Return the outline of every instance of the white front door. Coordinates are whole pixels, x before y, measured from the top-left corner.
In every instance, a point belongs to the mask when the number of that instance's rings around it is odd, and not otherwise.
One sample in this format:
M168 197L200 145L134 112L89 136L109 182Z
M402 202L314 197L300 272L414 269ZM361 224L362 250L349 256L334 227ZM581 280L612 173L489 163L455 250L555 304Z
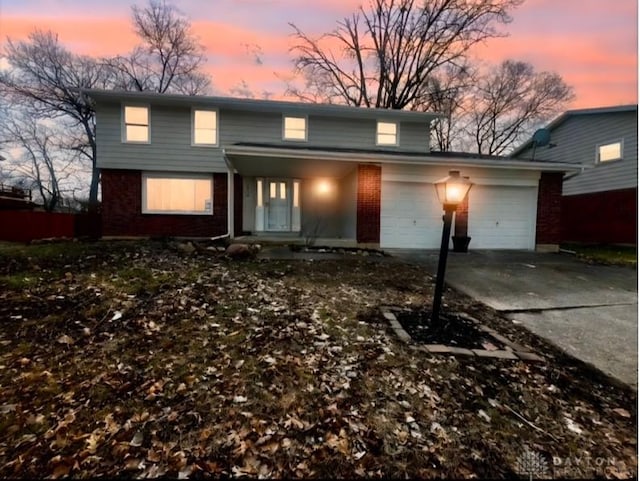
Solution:
M291 204L290 195L290 182L280 179L269 179L266 186L267 200L265 204L266 210L266 231L291 231L291 226L290 222L291 218L290 209Z

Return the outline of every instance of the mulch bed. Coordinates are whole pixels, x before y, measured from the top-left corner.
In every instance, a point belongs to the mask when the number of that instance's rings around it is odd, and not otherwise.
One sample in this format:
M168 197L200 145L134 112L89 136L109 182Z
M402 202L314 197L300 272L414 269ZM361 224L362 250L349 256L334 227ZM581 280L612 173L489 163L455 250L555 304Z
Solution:
M414 311L396 311L396 317L404 329L411 337L414 342L421 344L439 344L470 349L484 349L488 346L495 346L496 341L486 333L478 329L477 325L467 319L452 314L440 315L440 322L435 326L431 321L431 312L424 310Z

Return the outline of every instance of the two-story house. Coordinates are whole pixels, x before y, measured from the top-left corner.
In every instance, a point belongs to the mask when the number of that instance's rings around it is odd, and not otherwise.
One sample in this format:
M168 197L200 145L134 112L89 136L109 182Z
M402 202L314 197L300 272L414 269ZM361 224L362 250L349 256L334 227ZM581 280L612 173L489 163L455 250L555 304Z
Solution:
M637 105L624 105L619 106L566 111L544 128L549 133L546 145L536 146L533 139L514 150L511 156L522 160L562 162L581 166L581 170L567 173L563 182L562 215L562 236L564 241L592 243L621 243L636 244L637 232L638 138Z
M548 162L533 162L491 157L459 156L429 152L430 124L438 114L279 101L91 90L85 92L96 104L98 166L101 170L103 236L169 236L198 237L279 235L285 237L311 236L390 248L439 248L442 227L442 207L438 202L433 183L455 169L475 183L468 196L468 235L472 237L470 248L502 248L525 249L558 244L560 183L563 173L572 166Z

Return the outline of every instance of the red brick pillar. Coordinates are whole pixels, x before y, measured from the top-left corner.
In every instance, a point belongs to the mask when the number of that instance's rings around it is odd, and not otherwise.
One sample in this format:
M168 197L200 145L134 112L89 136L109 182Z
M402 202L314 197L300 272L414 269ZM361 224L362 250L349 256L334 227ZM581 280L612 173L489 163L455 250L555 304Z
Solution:
M557 251L562 240L562 191L563 173L559 172L548 173L542 172L539 182L537 208L536 231L536 250Z
M455 218L454 237L467 237L468 233L468 193L463 200L458 206L455 213Z
M358 165L357 192L357 242L362 243L380 243L380 217L381 195L381 167L377 165L365 164Z

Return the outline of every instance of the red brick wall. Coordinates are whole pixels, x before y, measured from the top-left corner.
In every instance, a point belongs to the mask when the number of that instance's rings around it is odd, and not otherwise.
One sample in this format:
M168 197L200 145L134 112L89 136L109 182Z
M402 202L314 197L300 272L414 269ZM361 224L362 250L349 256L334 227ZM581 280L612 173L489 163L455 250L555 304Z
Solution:
M564 241L590 243L600 243L611 244L616 243L637 245L637 188L567 196L562 197L562 237Z
M455 217L454 236L459 237L468 237L468 193L463 200L458 206L455 213Z
M381 194L381 167L376 165L363 164L358 165L357 194L357 241L363 243L380 243L380 216Z
M141 172L132 170L102 170L101 174L102 184L102 236L170 236L205 237L221 235L227 233L227 174L214 174L213 215L182 215L142 214L141 181Z
M558 172L550 173L543 172L539 181L537 208L536 235L536 244L558 244L562 241L561 224L562 220L561 216L562 210L562 183L563 173Z

